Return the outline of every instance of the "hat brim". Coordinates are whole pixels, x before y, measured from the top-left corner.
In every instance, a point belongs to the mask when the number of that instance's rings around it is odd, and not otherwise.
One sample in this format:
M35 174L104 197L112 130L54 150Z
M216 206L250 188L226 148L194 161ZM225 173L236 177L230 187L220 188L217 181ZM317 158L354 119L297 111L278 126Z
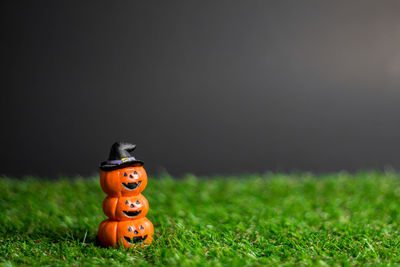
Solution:
M138 164L141 166L145 165L144 164L144 162L140 160L132 160L134 161L129 161L123 162L120 164L107 164L107 162L102 162L99 167L102 171L110 171L118 169L127 167L132 165L136 165Z

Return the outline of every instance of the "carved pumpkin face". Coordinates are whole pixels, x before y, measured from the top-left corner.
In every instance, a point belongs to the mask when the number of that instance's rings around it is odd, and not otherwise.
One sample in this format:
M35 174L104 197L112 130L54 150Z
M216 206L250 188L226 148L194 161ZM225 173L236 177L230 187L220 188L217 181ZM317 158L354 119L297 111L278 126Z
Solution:
M142 246L145 244L149 244L152 242L152 238L154 231L152 223L145 217L137 220L125 221L113 221L109 219L102 222L99 227L98 236L99 240L105 247L112 246L116 247L118 244L122 244L126 248L136 246Z
M145 217L148 211L149 207L148 201L143 195L139 194L140 195L129 197L108 197L104 199L103 204L103 211L110 219L115 220L134 220Z
M140 194L144 189L147 185L147 176L146 172L142 166L139 165L135 166L131 166L124 168L114 170L110 171L101 171L100 176L100 183L103 190L107 195L112 196L131 196Z

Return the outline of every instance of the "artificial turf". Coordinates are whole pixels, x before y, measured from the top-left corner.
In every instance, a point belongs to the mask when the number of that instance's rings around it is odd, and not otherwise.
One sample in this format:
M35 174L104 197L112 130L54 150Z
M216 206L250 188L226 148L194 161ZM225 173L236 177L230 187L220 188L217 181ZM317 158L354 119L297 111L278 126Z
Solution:
M150 210L147 216L154 224L155 234L153 244L142 249L101 248L95 239L98 225L105 217L100 206L105 195L101 190L98 178L64 178L53 181L30 178L19 180L4 178L0 179L0 263L12 265L155 265L189 265L232 266L272 264L297 265L301 264L320 265L348 264L352 265L371 264L400 264L400 258L400 173L362 172L353 175L345 173L317 176L309 174L274 174L227 177L197 178L192 175L180 180L169 177L149 177L149 185L143 193L150 202Z

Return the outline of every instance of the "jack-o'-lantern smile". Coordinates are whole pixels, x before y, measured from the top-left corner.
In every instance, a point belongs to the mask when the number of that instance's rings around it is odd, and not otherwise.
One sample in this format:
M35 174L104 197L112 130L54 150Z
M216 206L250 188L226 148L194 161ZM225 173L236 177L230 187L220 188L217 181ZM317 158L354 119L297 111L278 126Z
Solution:
M127 166L129 167L108 171L102 171L100 175L100 180L102 188L106 194L113 197L122 196L128 196L137 195L141 193L146 187L147 183L147 174L142 166Z
M141 210L139 211L124 211L122 212L126 215L124 216L131 217L135 217L139 215L142 211Z
M133 190L137 188L141 183L141 181L136 182L138 183L135 182L131 183L122 183L123 186L128 190Z
M145 217L137 219L138 218L127 220L116 221L109 219L105 220L100 224L99 228L99 232L98 236L101 243L106 246L116 246L120 244L127 248L128 247L141 247L145 244L150 244L154 233L154 229L152 223ZM146 212L142 212L141 216Z
M142 236L138 236L130 238L126 236L124 236L124 238L130 245L143 242L147 239L147 235Z
M103 211L110 219L114 220L123 221L135 219L139 219L145 217L148 211L149 207L147 199L143 195L139 194L139 195L127 197L122 196L117 198L115 197L107 197L103 202Z

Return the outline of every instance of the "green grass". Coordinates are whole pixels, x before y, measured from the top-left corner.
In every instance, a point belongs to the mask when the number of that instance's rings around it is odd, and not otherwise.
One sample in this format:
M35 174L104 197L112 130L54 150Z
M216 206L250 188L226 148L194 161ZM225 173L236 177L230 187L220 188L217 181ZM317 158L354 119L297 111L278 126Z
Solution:
M143 249L129 249L102 248L97 244L96 235L98 224L105 218L100 205L105 195L100 188L98 178L61 179L56 181L47 181L30 178L22 180L0 179L0 262L6 265L133 265L220 265L233 266L270 264L275 265L321 265L346 264L350 265L373 264L400 264L400 173L361 172L354 175L341 173L317 177L309 174L294 174L290 175L276 174L200 179L190 176L178 181L168 177L150 177L148 186L143 194L148 198L150 205L148 217L153 223L155 228L154 243Z

